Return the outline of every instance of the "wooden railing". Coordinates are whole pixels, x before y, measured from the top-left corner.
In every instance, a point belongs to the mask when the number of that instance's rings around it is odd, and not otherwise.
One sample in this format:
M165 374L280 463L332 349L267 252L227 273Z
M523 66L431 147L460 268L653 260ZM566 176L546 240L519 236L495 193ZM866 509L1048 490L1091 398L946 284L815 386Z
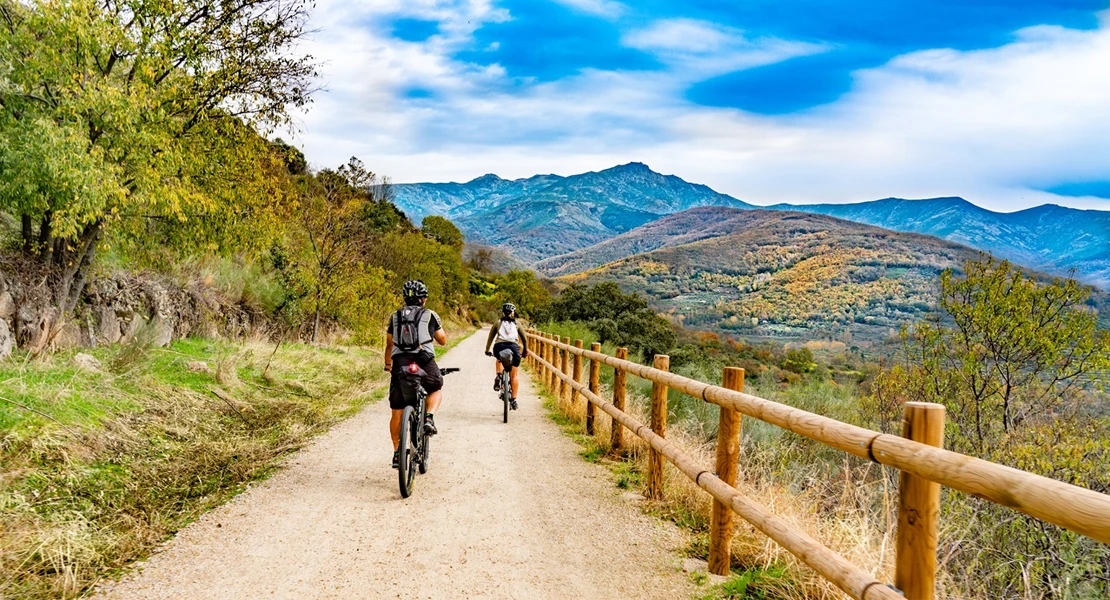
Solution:
M593 434L596 407L613 417L612 448L622 449L624 427L650 444L647 490L649 497L663 496L662 464L665 458L714 498L711 521L710 572L728 575L734 511L849 595L860 600L888 599L932 600L935 592L937 534L940 485L961 490L1110 545L1110 496L1065 483L942 449L944 407L936 404L906 403L902 437L880 433L744 393L744 370L726 367L721 387L669 373L669 357L656 355L652 368L627 360L627 349L618 349L616 357L601 353L598 343L585 351L582 342L529 330L530 364L537 372L539 380L551 391L566 399L579 394L587 400L587 431ZM899 514L896 548L894 585L885 584L736 490L742 414L793 432L855 456L900 469ZM669 387L722 407L715 471L702 466L666 438L667 396ZM651 426L645 425L625 412L627 373L652 381ZM612 403L599 396L599 365L615 368ZM589 385L581 383L583 358L589 361Z

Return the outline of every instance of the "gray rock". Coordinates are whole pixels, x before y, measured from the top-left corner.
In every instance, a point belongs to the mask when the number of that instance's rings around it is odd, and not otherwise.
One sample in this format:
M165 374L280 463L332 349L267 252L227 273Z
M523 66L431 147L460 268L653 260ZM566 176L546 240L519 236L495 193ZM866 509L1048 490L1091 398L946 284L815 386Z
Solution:
M71 362L81 370L92 371L101 371L101 362L93 356L85 353L78 353L72 358Z
M16 308L12 294L7 291L0 293L0 319L8 319L16 314Z
M113 344L119 342L122 336L121 333L120 320L114 307L108 306L101 306L96 309L96 315L97 325L95 333L99 341L109 344Z
M14 343L13 335L12 334L7 321L3 319L0 319L0 360L7 358L11 355Z
M704 573L707 577L707 582L713 585L717 585L725 582L729 578L713 574L708 572L708 565L707 561L695 558L686 558L683 563L683 571L687 573Z
M65 323L60 330L54 337L52 341L52 348L55 350L61 350L85 347L89 346L87 338L87 332L78 320L73 320Z
M211 369L206 362L202 361L189 361L186 365L187 371L195 373L210 373Z
M152 329L151 334L151 343L157 347L164 347L169 345L174 340L174 329L172 319L159 315L152 321L150 325Z

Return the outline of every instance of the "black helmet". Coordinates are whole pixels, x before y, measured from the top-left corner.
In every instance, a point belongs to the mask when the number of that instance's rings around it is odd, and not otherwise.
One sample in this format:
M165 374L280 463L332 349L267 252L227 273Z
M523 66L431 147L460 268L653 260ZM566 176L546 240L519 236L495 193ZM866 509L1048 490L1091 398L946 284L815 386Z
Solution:
M417 304L419 300L428 297L428 288L422 281L416 280L410 280L404 284L402 292L403 297L406 303L412 303Z
M501 309L503 314L507 317L514 315L516 311L515 305L507 302L502 305Z

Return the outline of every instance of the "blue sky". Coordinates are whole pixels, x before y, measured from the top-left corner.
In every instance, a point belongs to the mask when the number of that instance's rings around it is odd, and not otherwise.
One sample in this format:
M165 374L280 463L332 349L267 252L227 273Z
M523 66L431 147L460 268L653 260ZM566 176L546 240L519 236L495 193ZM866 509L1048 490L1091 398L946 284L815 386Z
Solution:
M713 0L623 2L616 0L320 0L313 24L318 31L307 49L323 61L326 89L304 117L295 138L316 166L330 166L354 154L395 181L466 180L491 171L510 178L550 172L569 174L636 160L755 203L857 201L889 196L916 197L959 195L996 210L1014 210L1046 202L1110 210L1110 2L1078 0L1047 2L952 0L915 1Z

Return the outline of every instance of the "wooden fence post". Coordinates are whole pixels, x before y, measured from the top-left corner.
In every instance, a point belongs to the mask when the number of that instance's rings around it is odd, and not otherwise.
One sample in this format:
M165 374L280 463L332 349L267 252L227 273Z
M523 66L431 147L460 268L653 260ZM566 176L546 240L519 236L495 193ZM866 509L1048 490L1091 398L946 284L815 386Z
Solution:
M571 376L570 355L570 351L566 349L561 349L561 371L564 376ZM568 402L570 387L564 379L559 379L559 389L558 393L559 399L563 402ZM568 336L561 339L562 343L570 345L572 340Z
M529 352L529 356L527 358L527 365L530 369L534 370L536 364L534 358L534 350L536 349L535 345L534 338L529 338L529 344L533 352ZM530 333L531 333L531 330L526 330Z
M717 438L716 469L717 477L730 486L735 487L737 482L741 430L742 424L741 413L732 408L720 407L719 427ZM708 570L714 575L728 576L730 571L731 553L734 514L731 507L715 499L712 506ZM745 373L743 368L725 367L723 375L722 387L743 393Z
M895 586L901 590L907 600L930 600L934 599L937 555L938 522L940 498L940 485L902 470L899 481L899 522L897 532ZM934 447L943 447L945 408L940 404L917 402L906 402L903 423L903 437Z
M582 369L582 357L579 355L575 355L573 361L573 380L577 383L581 383ZM571 399L570 401L572 406L577 403L579 396L578 390L571 389ZM579 339L574 342L575 347L578 349L583 349L583 340Z
M596 395L599 391L600 383L600 362L592 358L590 360L589 391ZM596 405L592 402L587 401L586 410L586 429L587 435L593 436L595 433L595 425ZM591 351L596 352L601 352L601 344L595 341L591 346Z
M613 404L616 409L622 412L625 412L626 390L626 373L618 368L614 368L613 393ZM624 427L615 420L612 425L611 436L611 452L618 453L623 450L623 439ZM627 360L628 356L628 348L617 348L616 354L616 358L623 360Z
M549 364L551 363L551 349L549 341L549 334L542 332L541 355L545 362ZM547 366L543 366L541 373L542 375L541 380L543 387L550 391L550 371Z
M665 438L667 419L668 386L653 381L652 390L651 430L660 437ZM664 456L657 450L651 447L649 455L649 463L647 489L647 497L651 499L663 499L663 478ZM655 355L653 367L662 371L669 371L669 355Z
M555 349L552 345L552 334L545 334L544 337L546 341L545 346L547 350L547 363L554 365L555 363ZM552 391L552 384L555 374L554 369L547 367L549 368L544 369L544 385L547 389L547 391Z

